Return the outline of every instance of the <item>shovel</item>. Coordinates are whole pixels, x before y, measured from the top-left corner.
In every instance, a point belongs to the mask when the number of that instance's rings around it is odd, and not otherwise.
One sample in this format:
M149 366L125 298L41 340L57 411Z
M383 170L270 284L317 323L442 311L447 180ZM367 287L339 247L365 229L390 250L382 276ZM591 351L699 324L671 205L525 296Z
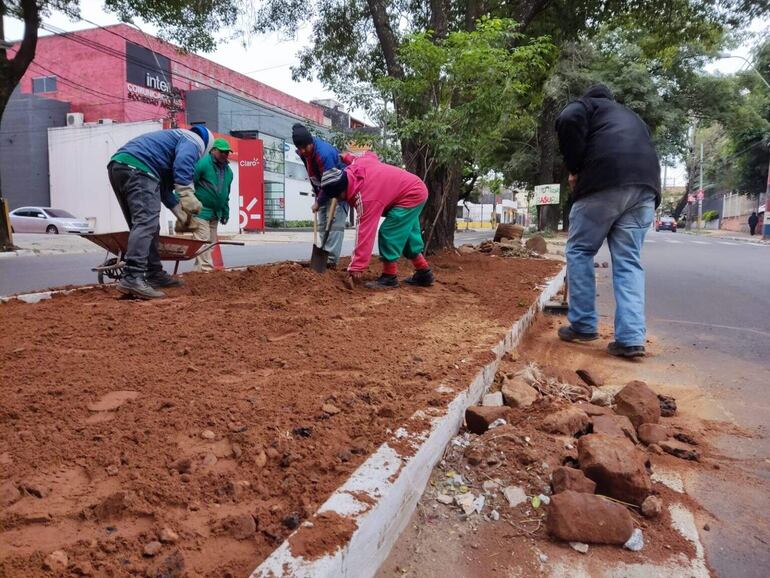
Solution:
M333 198L327 213L327 220L321 246L317 246L316 242L317 236L317 212L314 216L314 240L310 264L310 268L317 273L322 274L326 272L329 255L329 252L324 249L333 223L337 205L337 199Z

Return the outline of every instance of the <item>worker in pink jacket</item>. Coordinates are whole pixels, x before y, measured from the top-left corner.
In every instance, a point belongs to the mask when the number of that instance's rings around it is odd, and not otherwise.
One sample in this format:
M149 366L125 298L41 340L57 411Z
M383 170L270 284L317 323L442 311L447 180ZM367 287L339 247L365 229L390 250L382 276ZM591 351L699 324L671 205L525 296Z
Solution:
M424 246L419 218L428 196L426 185L419 177L400 168L381 162L376 154L367 152L343 170L334 168L324 172L321 184L324 193L348 202L350 206L355 208L359 222L356 243L351 262L348 268L349 285L359 282L370 261L378 225L381 217L386 217L379 230L378 247L384 270L377 280L366 285L370 288L389 288L398 287L397 262L402 255L411 260L415 268L415 273L404 281L410 285L431 286L435 278L423 254Z

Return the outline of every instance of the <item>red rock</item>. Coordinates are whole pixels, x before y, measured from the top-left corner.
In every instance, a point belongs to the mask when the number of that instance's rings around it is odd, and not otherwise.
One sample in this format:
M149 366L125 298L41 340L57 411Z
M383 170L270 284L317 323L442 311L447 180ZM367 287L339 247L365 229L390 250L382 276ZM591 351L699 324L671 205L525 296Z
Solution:
M675 398L668 396L658 394L658 398L661 411L661 416L666 417L670 417L674 416L677 410L677 406Z
M584 369L579 369L575 372L586 385L600 387L604 385L604 380L598 375L594 372L590 370Z
M639 426L637 432L640 440L646 445L657 444L669 438L668 432L666 427L660 424L644 423Z
M637 450L633 443L624 437L615 437L604 434L591 434L578 439L578 458L581 470L591 479L596 482L598 493L637 505L641 504L651 491L651 481L645 466L645 455Z
M653 495L647 497L644 501L641 506L641 511L644 516L648 518L657 518L661 514L662 510L662 500L657 496L651 496Z
M600 406L592 403L586 402L578 402L572 406L582 411L590 417L601 415L615 415L611 408L607 407Z
M472 406L466 409L465 418L467 429L473 433L480 435L487 431L491 423L500 418L507 419L510 411L508 407L494 407Z
M542 424L542 429L547 432L556 434L569 435L575 435L587 431L591 422L590 418L582 411L573 407L570 407L559 411L546 417Z
M15 484L9 481L7 481L0 485L0 507L7 507L18 501L22 496Z
M667 440L660 442L660 446L663 451L681 459L696 461L700 461L700 455L698 451L689 445L683 443L676 440Z
M644 423L658 423L660 419L660 403L655 393L643 381L631 381L615 395L615 412L620 415L625 415L630 419L633 425L637 428Z
M548 253L547 245L546 241L543 236L539 235L534 235L525 242L525 247L531 251L539 255L544 255Z
M539 395L536 390L519 377L512 379L505 378L501 389L505 405L516 408L521 407L523 408L528 407L538 399Z
M251 537L256 534L256 523L253 517L249 514L241 514L226 518L222 524L224 529L234 538L238 540L243 540Z
M575 385L582 385L582 382L575 371L561 368L550 365L544 365L542 369L543 374L548 377L556 380L560 383Z
M636 432L628 417L621 415L601 415L593 418L593 433L602 433L619 437L626 437L635 444L638 443Z
M565 491L571 491L591 494L595 493L596 483L585 476L581 470L562 466L555 469L552 475L552 485L554 494L561 493Z
M550 534L560 540L604 544L624 544L630 537L633 531L633 520L627 509L621 505L595 495L570 491L565 491L551 497L551 502L548 509L547 527Z

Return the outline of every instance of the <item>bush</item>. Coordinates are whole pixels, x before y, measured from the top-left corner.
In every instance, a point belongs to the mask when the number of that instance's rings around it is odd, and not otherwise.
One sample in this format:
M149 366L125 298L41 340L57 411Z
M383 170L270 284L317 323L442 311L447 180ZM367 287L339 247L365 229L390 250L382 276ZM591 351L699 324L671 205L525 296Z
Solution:
M702 219L706 222L714 221L715 220L719 218L719 213L715 210L711 210L704 212L702 215Z

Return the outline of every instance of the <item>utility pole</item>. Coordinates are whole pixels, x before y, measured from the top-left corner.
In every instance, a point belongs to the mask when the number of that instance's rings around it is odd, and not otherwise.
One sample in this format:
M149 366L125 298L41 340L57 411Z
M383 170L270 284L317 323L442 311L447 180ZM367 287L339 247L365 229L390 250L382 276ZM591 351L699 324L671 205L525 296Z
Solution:
M701 229L702 215L702 204L704 192L703 187L703 167L704 145L701 141L700 150L700 169L698 199L698 215L697 213L698 223L697 227L699 231Z
M770 240L770 164L768 170L768 175L766 187L765 212L764 216L763 229L763 240ZM770 145L768 148L770 153Z

